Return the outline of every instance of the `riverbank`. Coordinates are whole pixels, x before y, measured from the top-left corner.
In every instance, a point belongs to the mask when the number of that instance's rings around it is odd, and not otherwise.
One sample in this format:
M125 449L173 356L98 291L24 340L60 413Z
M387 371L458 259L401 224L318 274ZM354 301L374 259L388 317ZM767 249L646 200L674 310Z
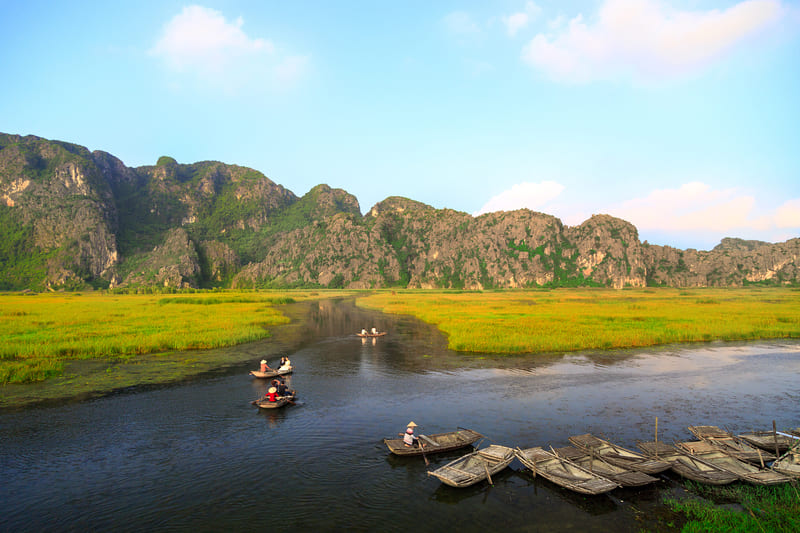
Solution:
M262 339L238 345L206 349L177 351L173 350L155 353L94 358L85 357L61 360L63 371L42 381L26 383L8 383L0 385L0 409L8 410L35 405L48 405L79 401L111 394L117 391L149 388L189 380L213 373L225 373L229 368L252 362L254 370L262 358L277 359L280 355L294 351L303 341L302 325L307 313L307 302L281 304L273 309L280 317L279 322L264 330ZM231 313L230 306L220 305L214 312L221 313ZM193 327L199 332L205 326L199 320Z

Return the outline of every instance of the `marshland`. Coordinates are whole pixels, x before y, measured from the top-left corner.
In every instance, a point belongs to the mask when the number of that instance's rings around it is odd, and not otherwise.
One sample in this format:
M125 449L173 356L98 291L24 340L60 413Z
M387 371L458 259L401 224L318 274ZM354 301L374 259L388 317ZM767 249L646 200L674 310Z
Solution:
M679 530L694 523L688 516L732 513L745 524L768 526L797 511L792 489L740 489L710 493L667 474L647 490L617 490L600 497L579 497L532 476L518 462L486 484L461 491L442 486L425 473L455 457L432 457L429 467L420 458L392 458L380 441L415 420L426 434L466 426L488 436L485 442L524 447L567 444L569 436L592 431L625 446L653 437L655 416L659 418L659 438L668 441L689 439L688 424L715 424L738 430L797 427L800 396L799 292L788 289L738 289L548 290L492 292L412 291L351 292L267 291L150 295L117 295L97 292L0 296L5 365L52 358L62 364L41 380L2 384L3 472L2 514L14 530L81 528L126 530L254 527L267 508L290 512L294 527L308 529L394 530L412 522L417 530L439 530L458 522L462 529L561 530L566 526L597 530ZM264 392L265 384L246 375L264 356L272 362L289 353L296 368L290 385L299 391L298 405L273 413L260 412L249 403ZM361 340L354 333L373 326L390 333L384 338ZM95 344L79 339L100 337L104 331L117 333Z

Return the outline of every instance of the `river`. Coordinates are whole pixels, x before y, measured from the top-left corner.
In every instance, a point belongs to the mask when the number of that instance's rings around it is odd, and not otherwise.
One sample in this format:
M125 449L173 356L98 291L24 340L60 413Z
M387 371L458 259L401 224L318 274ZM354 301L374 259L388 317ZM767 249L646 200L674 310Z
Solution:
M252 361L178 384L121 393L86 401L0 413L0 531L244 531L279 529L302 531L495 531L635 531L642 528L670 530L673 518L661 502L665 496L683 494L679 478L664 474L658 483L639 489L619 489L598 497L578 496L533 476L517 461L493 478L494 486L484 483L465 489L447 488L425 472L460 455L429 456L430 467L421 458L391 457L380 439L398 435L412 419L425 434L467 427L488 436L483 444L497 443L513 447L564 446L568 436L590 432L634 448L636 439L652 440L657 416L661 441L690 440L687 425L718 425L736 431L770 428L775 419L779 429L800 426L800 344L795 342L718 343L606 352L523 356L464 355L452 353L434 328L407 317L389 316L356 308L350 300L307 303L304 340L287 352L296 370L289 384L299 392L298 404L270 412L249 403L265 392L265 382L247 376L270 346L269 340L230 349L252 353ZM365 342L352 334L373 326L390 334Z

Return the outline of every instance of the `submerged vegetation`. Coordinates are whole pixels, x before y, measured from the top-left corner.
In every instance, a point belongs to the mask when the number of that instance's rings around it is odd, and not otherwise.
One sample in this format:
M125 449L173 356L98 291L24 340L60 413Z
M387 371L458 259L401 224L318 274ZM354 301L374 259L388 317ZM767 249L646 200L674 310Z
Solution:
M291 293L252 293L202 293L177 296L94 293L24 294L0 294L0 337L4 341L0 347L0 384L41 381L62 374L65 361L81 359L103 359L116 362L131 360L143 354L173 351L206 349L233 345L270 337L269 327L290 321L274 305L292 302L296 299L320 298L305 292Z
M410 291L380 292L358 300L359 305L389 313L412 315L435 326L448 335L450 348L458 351L500 353L531 353L638 347L675 343L720 340L743 340L785 338L800 338L800 292L791 289L767 288L681 290L663 288L633 290L575 289L486 292Z
M800 494L795 483L772 486L754 486L741 483L720 487L709 486L687 481L686 488L692 493L704 499L686 498L680 500L672 499L667 500L667 504L674 510L684 513L690 520L681 530L686 533L703 532L793 532L800 531Z

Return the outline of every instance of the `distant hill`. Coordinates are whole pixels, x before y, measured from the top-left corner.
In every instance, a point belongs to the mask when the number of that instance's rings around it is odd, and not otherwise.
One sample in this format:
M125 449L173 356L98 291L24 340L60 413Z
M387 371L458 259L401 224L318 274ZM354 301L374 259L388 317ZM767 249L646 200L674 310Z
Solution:
M490 213L478 217L448 209L438 209L407 198L391 197L377 204L362 217L357 199L346 191L319 184L301 198L253 169L211 161L182 164L165 155L153 166L129 168L112 155L69 143L28 136L0 134L0 290L76 289L122 287L232 287L236 288L297 287L370 288L387 287L486 289L497 288L585 286L629 287L662 286L689 287L758 284L798 284L799 238L776 244L727 238L711 251L683 250L640 242L634 225L607 215L597 215L572 228L551 215L525 210Z

